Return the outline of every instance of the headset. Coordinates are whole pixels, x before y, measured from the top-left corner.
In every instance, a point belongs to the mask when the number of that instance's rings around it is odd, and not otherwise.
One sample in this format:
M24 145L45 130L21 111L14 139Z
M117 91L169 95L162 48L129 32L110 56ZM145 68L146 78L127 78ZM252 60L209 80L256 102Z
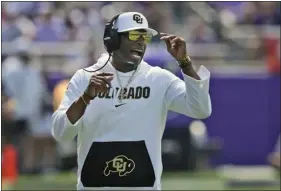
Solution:
M120 43L121 41L120 36L118 32L118 29L115 29L113 28L114 22L115 21L117 20L120 14L114 16L110 21L106 23L105 28L103 39L104 44L105 48L109 54L109 58L108 59L104 65L98 69L93 71L89 71L85 69L82 69L88 72L96 72L100 70L106 66L112 56L112 52L119 49L120 47Z
M121 42L120 36L118 32L118 29L113 28L113 24L118 18L120 14L119 14L115 16L111 19L112 20L108 22L105 27L104 35L103 39L105 48L109 54L112 54L112 52L119 49L120 47L120 40Z

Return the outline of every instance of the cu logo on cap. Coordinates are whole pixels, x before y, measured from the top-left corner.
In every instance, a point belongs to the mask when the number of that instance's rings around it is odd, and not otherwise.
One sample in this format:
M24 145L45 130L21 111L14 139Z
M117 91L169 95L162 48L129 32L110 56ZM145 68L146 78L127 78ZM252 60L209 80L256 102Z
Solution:
M143 22L143 18L140 18L142 17L138 14L134 14L133 16L133 20L137 22L135 23L142 24Z

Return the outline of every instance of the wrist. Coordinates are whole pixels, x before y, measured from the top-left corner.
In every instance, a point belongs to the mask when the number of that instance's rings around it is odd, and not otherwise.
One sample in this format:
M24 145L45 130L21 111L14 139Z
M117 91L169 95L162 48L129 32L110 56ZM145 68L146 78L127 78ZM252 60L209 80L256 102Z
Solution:
M192 64L190 57L187 55L185 55L183 59L179 60L177 60L178 64L182 69L185 68L189 68Z
M80 96L84 104L87 106L91 103L89 102L94 99L94 98L89 95L85 92Z
M88 99L93 100L96 96L96 91L93 92L93 89L91 95L89 92L88 94L88 89L86 89L83 94L85 98L86 97ZM93 94L94 94L94 95L93 96Z

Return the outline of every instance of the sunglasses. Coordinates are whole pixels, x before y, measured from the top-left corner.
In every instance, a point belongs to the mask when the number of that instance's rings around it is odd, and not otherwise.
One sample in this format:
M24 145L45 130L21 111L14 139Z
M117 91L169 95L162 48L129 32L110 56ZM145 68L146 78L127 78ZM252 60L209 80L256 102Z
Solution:
M133 31L129 31L126 33L129 39L129 40L133 41L137 41L142 35L142 39L143 38L145 43L148 44L151 42L152 38L152 34L146 33L148 32Z

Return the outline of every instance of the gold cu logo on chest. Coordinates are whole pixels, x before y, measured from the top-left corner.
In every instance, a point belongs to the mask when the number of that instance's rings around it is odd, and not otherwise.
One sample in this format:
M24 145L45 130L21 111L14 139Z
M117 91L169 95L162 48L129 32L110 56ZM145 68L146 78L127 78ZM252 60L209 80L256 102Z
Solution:
M118 173L120 177L125 176L133 171L135 167L135 162L131 159L130 159L123 155L119 155L114 158L114 159L107 162L106 161L106 166L104 170L104 174L105 176L109 176L112 172L114 173Z
M142 24L143 22L143 18L140 18L142 17L138 14L134 14L133 16L133 20L137 22L135 23Z

